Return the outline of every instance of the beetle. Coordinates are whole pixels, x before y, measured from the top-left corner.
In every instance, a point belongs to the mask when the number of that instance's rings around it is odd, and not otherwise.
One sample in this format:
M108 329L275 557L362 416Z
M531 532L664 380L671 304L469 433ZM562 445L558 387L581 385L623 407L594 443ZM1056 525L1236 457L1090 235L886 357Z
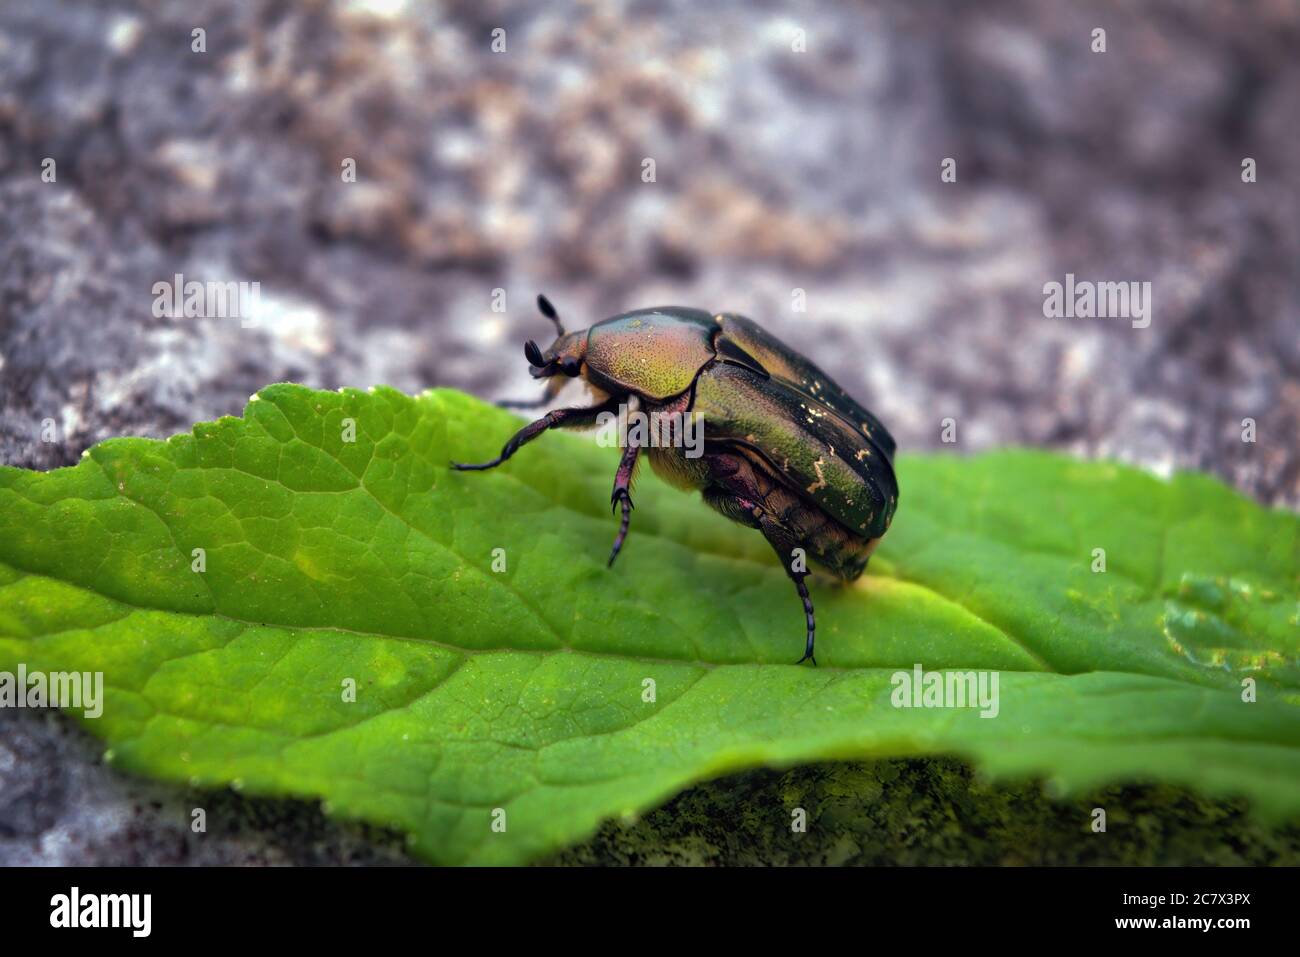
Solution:
M628 431L611 493L611 507L623 514L607 564L612 567L627 537L633 506L630 491L640 453L645 450L656 473L678 488L700 490L706 503L731 520L759 530L771 544L802 600L806 621L805 659L814 664L815 613L806 582L808 557L847 582L859 578L893 518L899 497L893 462L895 442L885 427L818 367L744 316L683 307L657 307L621 313L577 332L566 333L556 310L544 296L538 296L538 309L556 328L557 338L544 352L530 339L524 349L534 379L550 379L540 400L500 403L511 408L538 408L550 403L570 379L583 379L595 401L590 406L553 409L516 432L493 460L475 464L451 463L456 470L477 471L498 467L534 438L551 428L590 428L629 405L672 424L678 415L703 422L703 446L693 458L681 443L652 444Z

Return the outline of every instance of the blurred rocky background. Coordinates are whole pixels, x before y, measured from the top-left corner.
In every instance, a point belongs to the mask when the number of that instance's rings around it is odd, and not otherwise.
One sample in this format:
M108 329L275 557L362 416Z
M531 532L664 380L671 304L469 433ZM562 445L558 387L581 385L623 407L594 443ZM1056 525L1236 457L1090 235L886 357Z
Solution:
M241 408L261 385L286 379L324 388L456 386L490 398L531 396L521 342L547 333L531 299L544 290L574 328L629 308L670 302L747 313L811 355L888 423L903 450L940 447L941 420L955 419L959 452L1017 443L1132 461L1157 471L1204 468L1266 504L1300 506L1300 4L1293 0L1106 2L719 3L274 0L6 0L0 7L0 463L43 469L74 463L87 446L113 435L165 436ZM189 798L109 773L89 739L58 716L0 713L0 862L404 861L400 843L322 819L314 808L220 796L229 824L200 839L187 830ZM932 762L895 762L857 769L880 808L936 800L948 811L913 820L914 848L888 857L860 836L799 854L771 850L739 811L718 841L683 831L681 810L739 794L780 802L792 778L767 771L696 789L632 829L612 826L564 860L962 860L946 837L964 808L1019 801ZM1069 273L1086 280L1152 282L1152 323L1043 317L1043 286ZM1239 809L1219 804L1184 818L1179 838L1145 827L1152 861L1207 857L1259 863L1295 853L1228 835ZM154 316L154 283L185 280L261 283L255 322ZM832 810L862 789L812 768L794 775ZM1077 828L1039 804L1037 848ZM968 852L969 862L1006 863L1005 852ZM1066 859L1020 847L1013 861ZM955 159L956 182L940 181L944 159ZM1257 442L1241 441L1245 418L1256 421ZM1244 159L1255 160L1257 182L1242 182ZM875 821L896 838L898 820Z

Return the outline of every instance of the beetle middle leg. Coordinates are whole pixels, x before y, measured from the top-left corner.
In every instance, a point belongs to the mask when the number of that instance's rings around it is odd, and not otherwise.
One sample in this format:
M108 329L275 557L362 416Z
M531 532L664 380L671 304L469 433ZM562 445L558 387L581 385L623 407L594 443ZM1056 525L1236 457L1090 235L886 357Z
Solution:
M606 566L611 568L620 551L630 527L631 512L634 507L630 495L630 489L637 462L640 447L630 442L625 447L616 476L611 498L611 506L616 509L621 503L622 513L620 528L615 540Z
M549 412L541 418L530 423L516 433L505 445L497 457L484 463L470 464L452 462L452 468L463 471L476 471L494 468L509 459L518 449L550 428L563 427L581 427L595 424L600 413L613 409L613 402L607 402L594 407L557 409Z

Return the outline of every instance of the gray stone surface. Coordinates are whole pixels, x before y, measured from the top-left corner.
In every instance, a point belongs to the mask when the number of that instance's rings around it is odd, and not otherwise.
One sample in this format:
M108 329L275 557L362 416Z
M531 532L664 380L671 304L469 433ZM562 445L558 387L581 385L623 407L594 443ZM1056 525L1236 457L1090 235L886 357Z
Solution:
M88 445L114 435L166 436L197 421L237 413L256 388L283 379L319 387L452 385L492 398L530 394L520 343L546 331L530 300L544 290L575 326L635 306L671 301L745 312L805 348L888 422L903 449L938 448L941 419L957 420L959 452L1016 443L1128 460L1159 471L1201 467L1267 504L1300 506L1300 132L1300 9L1293 4L1024 2L831 4L640 2L526 5L492 2L135 3L10 0L0 7L0 463L44 469L73 463ZM314 808L221 795L182 795L109 772L90 738L55 716L0 713L0 862L389 862L403 859L400 839L327 821ZM1151 281L1155 314L1146 330L1115 319L1044 319L1042 285L1070 272L1087 279ZM152 284L180 272L188 279L261 282L259 321L154 317ZM758 774L693 792L673 807L757 789L777 801L781 780ZM564 861L630 859L616 828ZM640 845L681 847L680 818L658 811ZM933 796L937 773L887 771L869 772ZM189 811L198 804L217 809L207 837L189 835ZM748 860L718 847L655 859ZM1091 29L1107 29L1107 53L1091 53ZM957 183L939 182L944 157L957 159ZM1242 158L1257 161L1259 182L1241 183ZM1240 441L1245 417L1257 420L1258 443ZM207 53L191 52L192 29L205 29ZM341 163L356 160L357 183L341 182ZM506 52L490 52L495 27L505 28ZM656 183L641 182L644 158L656 161ZM495 288L506 290L506 313L491 311ZM44 158L56 161L56 182L41 181ZM806 291L807 312L792 310L792 290ZM796 29L806 30L806 53L791 50Z

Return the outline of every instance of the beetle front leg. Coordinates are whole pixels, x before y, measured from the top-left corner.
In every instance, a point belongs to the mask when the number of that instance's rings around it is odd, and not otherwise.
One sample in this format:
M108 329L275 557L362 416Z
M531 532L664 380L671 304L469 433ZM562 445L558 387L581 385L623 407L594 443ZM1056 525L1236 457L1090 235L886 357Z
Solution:
M611 567L620 552L629 529L633 505L630 495L630 488L635 469L640 448L629 442L624 451L617 471L611 498L612 508L617 508L621 502L622 510L621 526L613 545L607 565Z
M500 400L495 404L499 407L509 409L534 409L542 407L555 399L568 380L561 378L552 378L548 382L542 394L537 399L521 400Z
M488 470L501 464L510 458L518 449L550 428L576 426L594 424L599 414L610 409L610 403L605 403L599 406L584 408L572 408L552 410L544 416L521 429L507 442L498 456L488 462L473 464L451 463L453 469L464 471Z

